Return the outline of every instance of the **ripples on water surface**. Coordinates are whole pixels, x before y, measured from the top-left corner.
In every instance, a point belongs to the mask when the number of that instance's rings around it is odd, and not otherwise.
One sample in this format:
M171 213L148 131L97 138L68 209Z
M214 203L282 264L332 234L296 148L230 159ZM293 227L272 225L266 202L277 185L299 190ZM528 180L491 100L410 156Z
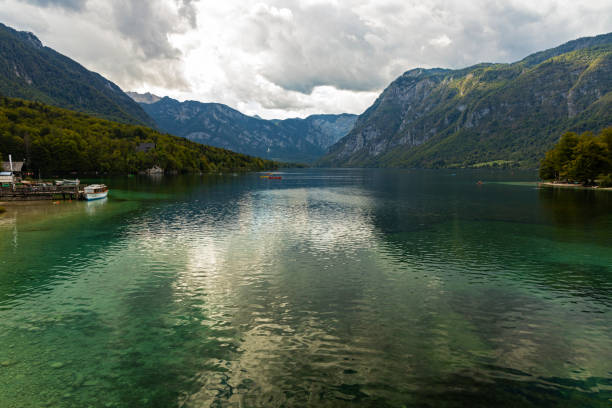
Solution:
M611 407L612 396L612 193L601 192L536 190L531 174L349 170L301 170L286 172L280 182L256 176L109 180L112 190L109 202L75 203L12 207L0 220L0 407L126 407L453 406L540 406Z

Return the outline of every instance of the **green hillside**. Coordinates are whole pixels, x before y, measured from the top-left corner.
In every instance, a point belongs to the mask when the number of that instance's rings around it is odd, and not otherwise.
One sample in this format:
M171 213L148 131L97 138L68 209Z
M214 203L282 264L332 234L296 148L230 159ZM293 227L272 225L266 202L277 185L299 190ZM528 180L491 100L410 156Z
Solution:
M538 53L512 64L481 64L460 70L438 69L416 69L407 72L392 83L357 121L353 130L329 150L330 154L319 163L326 166L403 167L456 167L508 165L536 168L540 159L564 131L598 131L612 124L612 34L576 40L556 48Z
M26 159L26 167L38 175L39 170L45 176L73 173L84 174L102 173L113 174L124 174L142 171L157 165L168 171L184 173L204 173L222 171L255 171L275 168L278 163L192 142L184 138L163 134L146 127L119 123L97 118L84 114L25 100L0 97L0 155L4 160L10 152L15 160ZM153 143L155 147L148 151L139 151L140 143Z
M116 85L95 72L91 72L73 60L43 45L38 38L31 33L16 31L0 23L0 95L38 101L47 104L90 114L107 119L124 123L154 126L154 123L136 102L135 102Z

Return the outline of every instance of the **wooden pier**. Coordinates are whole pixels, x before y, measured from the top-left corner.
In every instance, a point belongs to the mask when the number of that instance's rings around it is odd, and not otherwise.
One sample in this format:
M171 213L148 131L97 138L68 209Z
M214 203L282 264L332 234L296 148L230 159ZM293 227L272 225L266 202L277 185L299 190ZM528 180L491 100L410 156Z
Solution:
M38 184L17 184L0 187L0 201L26 201L49 200L77 200L84 199L84 194L83 189L86 185L66 185Z

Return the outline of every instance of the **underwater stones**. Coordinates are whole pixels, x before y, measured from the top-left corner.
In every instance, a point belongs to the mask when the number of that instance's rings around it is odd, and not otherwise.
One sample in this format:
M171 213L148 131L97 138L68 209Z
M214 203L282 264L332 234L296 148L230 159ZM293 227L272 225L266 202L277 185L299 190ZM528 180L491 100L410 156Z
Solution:
M62 362L54 362L50 364L50 367L54 369L59 369L63 367L64 367L65 364Z

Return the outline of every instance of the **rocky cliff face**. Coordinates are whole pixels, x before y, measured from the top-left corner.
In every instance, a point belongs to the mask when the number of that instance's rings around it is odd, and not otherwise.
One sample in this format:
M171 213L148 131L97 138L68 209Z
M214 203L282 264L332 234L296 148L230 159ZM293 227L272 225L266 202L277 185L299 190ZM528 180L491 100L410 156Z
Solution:
M322 114L318 115L312 115L304 119L297 118L271 121L281 128L286 132L302 136L309 142L318 147L325 150L335 143L347 134L354 126L357 116L350 114L340 114L336 115L330 114Z
M270 120L247 116L225 105L214 103L202 103L194 101L180 102L167 97L153 103L141 103L142 108L155 120L158 127L164 131L201 143L224 148L241 153L277 160L295 162L312 162L327 153L327 148L344 136L351 130L357 115L342 114L338 115L314 115L304 119Z
M149 92L142 94L135 92L126 92L126 94L136 102L138 103L142 103L149 104L154 103L162 99L162 98L156 95L149 93Z
M330 149L330 153L320 161L320 165L335 166L460 167L501 163L513 165L536 166L538 161L565 130L596 130L612 124L612 34L600 36L576 40L556 48L538 53L512 64L482 64L460 70L430 69L416 69L406 72L392 83L366 112L359 117L352 131Z
M4 96L33 100L60 107L87 113L103 118L126 123L154 126L153 122L137 103L136 103L115 84L98 74L88 70L73 60L43 45L34 34L27 32L18 32L0 23L0 94Z

